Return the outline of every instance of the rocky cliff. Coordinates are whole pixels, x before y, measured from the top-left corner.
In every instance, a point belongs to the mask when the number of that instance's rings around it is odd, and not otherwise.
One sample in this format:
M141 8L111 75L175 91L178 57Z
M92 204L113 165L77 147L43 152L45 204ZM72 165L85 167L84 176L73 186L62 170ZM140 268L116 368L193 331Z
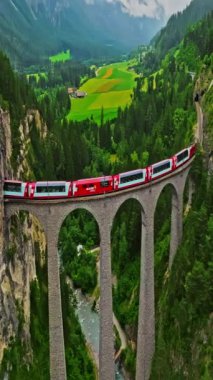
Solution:
M10 159L12 150L11 141L10 118L10 116L8 112L1 109L0 110L0 269L1 267L2 261L3 239L3 222L4 214L3 193L2 195L3 188L3 184L2 179L12 173L9 173L10 169Z
M25 118L20 125L21 139L21 148L18 168L17 173L13 173L10 163L11 153L12 153L10 116L8 112L0 109L0 177L1 181L0 192L0 198L1 202L0 207L0 311L0 362L2 359L4 350L8 345L12 338L17 336L18 331L21 339L28 348L28 356L25 360L30 360L31 356L30 337L30 282L36 278L36 255L38 251L42 253L39 258L41 266L45 261L45 255L46 245L45 238L37 221L33 216L22 213L13 216L7 226L4 223L4 207L2 195L2 179L6 177L10 178L15 177L19 178L27 175L30 170L26 157L29 145L29 132L32 124L41 130L43 127L38 111L28 111Z
M198 122L200 122L201 146L202 144L205 159L206 167L209 174L213 174L213 127L212 129L213 121L212 103L213 91L212 68L207 66L204 63L200 73L200 74L196 82L195 89L195 93L197 96L197 109L199 113L198 107L200 110L200 115L198 115Z

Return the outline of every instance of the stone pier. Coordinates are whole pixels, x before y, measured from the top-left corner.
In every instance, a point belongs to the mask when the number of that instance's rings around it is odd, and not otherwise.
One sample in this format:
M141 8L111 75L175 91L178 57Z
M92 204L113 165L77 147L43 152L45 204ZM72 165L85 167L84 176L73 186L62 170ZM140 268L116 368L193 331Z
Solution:
M59 270L58 241L58 233L53 234L54 228L54 224L57 225L51 217L51 214L48 219L47 238L48 267L48 294L49 316L49 330L50 352L50 380L66 380L67 376L66 375L65 351L64 344L63 324L62 315L61 296L60 279Z
M149 379L152 358L154 353L155 343L155 316L154 293L154 219L154 215L145 216L142 212L142 232L141 255L141 274L139 304L138 330L137 347L136 376L136 380L145 380Z

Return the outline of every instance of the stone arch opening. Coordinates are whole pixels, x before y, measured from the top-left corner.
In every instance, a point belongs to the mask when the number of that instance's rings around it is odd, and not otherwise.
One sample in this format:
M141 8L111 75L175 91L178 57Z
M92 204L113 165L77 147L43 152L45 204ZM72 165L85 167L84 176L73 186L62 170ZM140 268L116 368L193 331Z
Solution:
M98 373L99 358L99 304L100 288L99 279L100 257L100 235L98 223L92 212L85 207L80 208L76 208L67 214L61 225L58 241L58 246L61 270L60 269L61 284L62 306L66 358L67 378L73 371L77 375L83 378L94 373ZM87 348L82 334L80 330L82 331L87 342Z
M175 184L171 183L167 183L160 191L157 198L155 210L154 223L154 229L155 233L154 236L155 258L155 277L156 299L158 293L157 289L161 286L163 281L163 277L168 267L171 268L172 263L179 243L181 238L182 226L182 199L180 194L178 194Z
M162 287L166 277L168 268L169 267L170 253L172 235L172 226L171 222L172 218L172 212L173 206L176 210L177 206L177 193L175 187L171 184L166 184L160 191L157 198L154 217L154 251L155 285L155 304L157 305Z
M2 266L1 281L1 299L2 303L0 306L1 312L0 329L6 333L2 347L4 348L10 342L11 355L16 351L17 357L24 354L28 359L22 367L22 374L27 377L31 375L36 368L34 363L43 363L43 367L40 370L41 377L49 377L49 363L47 359L49 355L48 303L46 237L42 226L36 214L25 210L17 212L13 210L7 216L7 222L5 238L5 247ZM22 342L22 351L19 353L20 343L16 343L21 336ZM10 371L17 371L14 364ZM3 325L8 322L8 326Z
M114 320L114 338L115 358L121 366L125 366L126 370L131 373L132 377L135 378L136 368L136 350L138 330L139 294L140 290L140 270L141 256L142 226L142 218L143 210L140 202L136 198L131 198L124 201L117 210L114 217L111 234L112 279Z

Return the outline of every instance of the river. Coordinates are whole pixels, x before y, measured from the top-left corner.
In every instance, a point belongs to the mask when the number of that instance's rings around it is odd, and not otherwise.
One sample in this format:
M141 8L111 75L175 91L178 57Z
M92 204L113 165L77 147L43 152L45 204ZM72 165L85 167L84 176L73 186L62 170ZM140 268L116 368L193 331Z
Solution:
M85 336L87 342L91 349L93 353L96 364L98 364L99 341L99 314L91 310L92 303L84 296L82 294L80 290L75 290L74 292L76 296L78 302L77 309L77 313L81 326L83 332ZM115 380L125 380L119 369L117 364L115 367Z

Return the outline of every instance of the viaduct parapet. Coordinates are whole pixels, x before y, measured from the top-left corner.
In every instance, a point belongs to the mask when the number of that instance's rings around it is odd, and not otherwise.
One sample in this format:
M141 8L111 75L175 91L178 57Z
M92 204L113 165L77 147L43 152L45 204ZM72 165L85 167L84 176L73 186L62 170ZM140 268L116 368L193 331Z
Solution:
M87 198L53 201L5 200L5 217L6 221L15 213L19 211L26 211L36 216L44 230L47 240L48 262L48 291L49 313L50 359L50 372L51 380L66 380L66 373L60 287L58 248L58 240L59 232L63 222L70 213L78 209L85 209L91 213L97 221L99 228L101 244L100 271L100 340L99 363L99 374L100 380L111 380L115 379L114 370L114 357L112 295L111 270L111 230L113 221L120 206L129 199L135 199L141 206L142 230L141 257L141 267L137 348L136 373L136 380L149 380L151 365L155 347L155 318L154 295L154 216L157 203L160 195L165 186L171 185L173 190L171 220L171 234L169 264L171 269L177 248L181 241L182 232L183 195L187 177L191 164L191 160L171 174L152 183L115 193Z

